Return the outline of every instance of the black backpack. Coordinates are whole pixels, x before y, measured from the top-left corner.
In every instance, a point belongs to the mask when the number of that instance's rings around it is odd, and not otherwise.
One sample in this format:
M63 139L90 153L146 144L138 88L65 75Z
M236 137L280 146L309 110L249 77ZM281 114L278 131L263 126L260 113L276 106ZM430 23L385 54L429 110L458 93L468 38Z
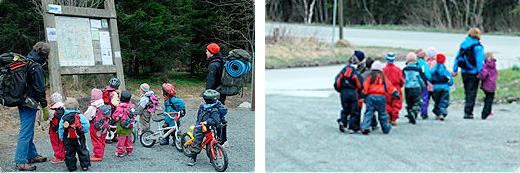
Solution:
M243 87L246 80L246 75L251 69L251 55L246 51L242 49L235 49L230 51L228 56L224 58L224 63L222 67L221 85L215 89L220 93L229 96L237 95L242 92L243 94Z
M27 81L26 81L28 74L29 70L34 67L35 63L24 56L19 54L10 52L11 53L5 53L0 55L0 104L10 107L14 107L22 105L26 102Z
M476 61L475 52L474 50L475 46L481 46L481 44L480 43L476 43L467 48L460 48L458 56L456 57L458 66L463 69L468 70L472 69L472 68L476 67Z
M440 72L440 68L438 68L440 67L436 68L432 74L432 84L445 84L449 82L450 80L450 78L442 73Z

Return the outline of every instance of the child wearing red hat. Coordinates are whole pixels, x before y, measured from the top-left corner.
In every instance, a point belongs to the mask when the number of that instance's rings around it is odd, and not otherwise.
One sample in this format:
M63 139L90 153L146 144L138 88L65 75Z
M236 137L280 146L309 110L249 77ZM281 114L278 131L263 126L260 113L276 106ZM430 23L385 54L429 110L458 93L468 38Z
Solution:
M449 105L449 93L450 89L449 87L453 85L453 78L450 72L446 68L444 64L446 59L445 55L441 54L437 54L436 59L437 63L430 71L431 77L429 80L433 85L433 97L435 102L433 112L437 116L436 120L444 121L447 114L447 109Z

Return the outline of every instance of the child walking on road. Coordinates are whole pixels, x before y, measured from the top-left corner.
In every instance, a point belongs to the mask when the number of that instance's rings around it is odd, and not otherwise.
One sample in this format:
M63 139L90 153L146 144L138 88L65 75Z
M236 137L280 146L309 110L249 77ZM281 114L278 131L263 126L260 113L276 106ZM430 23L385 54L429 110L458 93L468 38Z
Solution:
M444 121L447 115L447 109L449 105L450 88L449 87L453 85L453 78L450 72L446 68L444 64L446 57L442 54L437 54L436 60L437 64L430 70L431 76L430 82L433 84L433 97L435 102L433 112L436 116L436 120Z
M363 90L361 93L361 98L366 100L366 104L367 106L363 121L361 125L361 132L367 136L370 132L371 122L374 116L374 111L378 111L380 123L384 134L388 134L391 130L391 126L388 120L385 106L386 104L386 100L385 95L389 94L398 99L400 98L398 91L394 87L390 81L386 78L382 71L383 66L380 61L375 61L372 65L370 74L368 78L364 80L363 86Z
M359 97L357 93L363 88L362 83L362 79L359 73L357 72L356 67L359 62L358 58L352 55L349 59L349 63L339 72L335 79L334 87L336 91L340 93L341 103L343 109L341 110L340 117L337 121L339 125L339 129L341 132L345 132L345 128L348 124L349 133L355 133L359 130L359 126L354 122L359 121L358 106L358 101ZM350 115L350 119L348 118Z
M495 65L496 60L493 53L491 52L486 52L485 55L485 62L482 69L481 73L479 73L476 77L482 80L481 89L484 91L485 95L485 100L484 98L485 103L484 107L482 111L481 118L484 120L488 117L494 114L492 110L492 106L494 98L496 88L496 84L498 76L498 72L496 68L496 63Z
M399 98L402 98L402 88L404 85L405 81L403 75L402 70L394 64L395 58L395 53L393 52L389 52L386 57L387 63L386 67L383 68L383 73L397 90L399 94ZM397 125L396 121L399 117L399 112L402 108L402 99L394 99L388 95L384 95L386 96L386 109L388 113L391 126L392 125Z
M427 78L420 68L420 65L418 64L416 54L411 52L407 56L406 67L402 70L405 81L405 86L404 84L405 90L406 102L407 104L406 109L408 114L405 116L409 119L409 123L416 124L417 115L421 112L422 101L421 100L421 90L426 87Z

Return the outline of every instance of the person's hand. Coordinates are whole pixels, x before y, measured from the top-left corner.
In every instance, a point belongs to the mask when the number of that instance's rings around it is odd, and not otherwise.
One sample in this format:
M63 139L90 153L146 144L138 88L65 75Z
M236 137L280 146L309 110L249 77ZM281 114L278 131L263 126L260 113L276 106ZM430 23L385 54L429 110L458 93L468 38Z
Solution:
M202 125L207 125L207 121L205 121L203 122L199 123Z
M450 74L454 77L455 77L459 74L455 72L454 72L450 72Z
M44 109L43 107L43 115L44 121L47 121L49 118L49 110L47 105Z

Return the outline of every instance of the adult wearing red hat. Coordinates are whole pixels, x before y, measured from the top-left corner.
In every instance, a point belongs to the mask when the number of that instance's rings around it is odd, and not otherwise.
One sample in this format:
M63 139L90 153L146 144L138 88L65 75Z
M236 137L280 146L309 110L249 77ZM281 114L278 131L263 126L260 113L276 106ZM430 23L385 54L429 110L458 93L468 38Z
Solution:
M207 78L206 87L205 89L212 89L216 90L221 84L223 58L220 52L220 46L215 43L210 43L206 48L207 61L209 61ZM220 96L219 101L222 102L225 106L225 103L226 95L221 93Z

